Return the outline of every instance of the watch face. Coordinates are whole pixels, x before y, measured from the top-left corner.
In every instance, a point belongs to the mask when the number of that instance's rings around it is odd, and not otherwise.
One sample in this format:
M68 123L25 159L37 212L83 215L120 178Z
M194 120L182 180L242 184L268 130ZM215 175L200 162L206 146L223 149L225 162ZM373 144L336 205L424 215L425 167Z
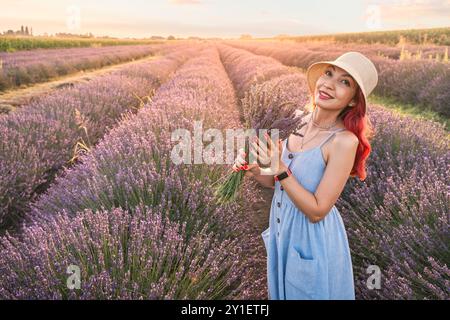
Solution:
M279 181L280 180L281 180L287 177L288 176L287 172L283 172L277 176Z

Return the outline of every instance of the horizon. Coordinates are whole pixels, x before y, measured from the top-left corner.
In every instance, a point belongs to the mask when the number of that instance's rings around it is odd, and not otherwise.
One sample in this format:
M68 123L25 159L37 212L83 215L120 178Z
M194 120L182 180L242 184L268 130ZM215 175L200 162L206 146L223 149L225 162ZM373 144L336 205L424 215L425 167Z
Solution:
M169 36L173 36L177 39L199 38L200 39L223 39L238 38L245 34L238 35L234 37L226 37L212 36L208 37L194 36L184 36L186 37L178 36L178 37L171 34L167 36L162 36L157 34L139 38L130 36L121 37L117 37L108 35L98 35L88 31L83 34L72 33L68 32L62 32L38 34L31 34L28 36L39 37L57 37L61 35L64 37L65 36L85 38L93 37L94 38L106 38L128 40L147 40L153 37L160 37L164 39L168 38ZM373 31L351 32L334 33L320 34L298 35L286 34L280 34L272 36L264 37L252 37L252 39L267 39L280 37L284 37L288 38L293 37L309 37L332 36L338 35L366 33L377 32L396 32L403 31L426 30L446 29L450 28L450 24L449 26L426 28L412 28L399 29L379 30ZM1 33L13 30L12 31L16 32L20 31L20 25L19 28L10 28L6 30L0 30L0 36L8 36L10 35ZM24 27L31 27L32 31L32 26L21 25ZM12 36L18 36L16 34Z
M47 34L66 33L77 35L84 35L91 33L96 37L133 38L149 38L153 36L167 37L171 35L177 38L199 37L204 38L236 38L242 35L250 35L254 38L269 38L282 35L293 36L312 36L381 31L396 31L416 29L444 28L449 27L448 18L450 14L450 0L440 1L431 0L427 1L410 0L387 1L383 0L371 1L346 0L345 5L328 0L312 3L304 1L285 0L282 2L249 0L245 2L208 0L157 0L147 3L142 0L135 0L128 4L117 0L109 1L101 0L91 4L88 0L68 1L45 1L20 0L14 1L0 0L2 7L0 14L0 32L20 29L21 25L33 28L33 35L40 36Z

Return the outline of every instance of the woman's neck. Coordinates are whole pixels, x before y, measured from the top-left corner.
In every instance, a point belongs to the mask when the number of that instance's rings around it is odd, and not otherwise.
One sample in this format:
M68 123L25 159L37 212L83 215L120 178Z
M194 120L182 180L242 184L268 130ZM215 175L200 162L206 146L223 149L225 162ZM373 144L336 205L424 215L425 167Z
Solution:
M333 111L326 110L316 106L313 112L312 111L312 116L313 118L311 120L321 127L327 127L331 125L333 125L330 129L343 126L343 123L341 119L338 119L338 116L341 110ZM332 124L335 123L334 125Z

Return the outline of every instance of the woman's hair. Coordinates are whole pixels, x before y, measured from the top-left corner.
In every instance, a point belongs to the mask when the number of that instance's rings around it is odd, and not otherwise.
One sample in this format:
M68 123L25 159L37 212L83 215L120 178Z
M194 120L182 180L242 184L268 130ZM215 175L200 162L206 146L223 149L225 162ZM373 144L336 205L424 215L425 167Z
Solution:
M366 172L366 161L371 151L371 146L369 142L374 136L374 129L369 119L366 114L366 108L364 96L359 86L355 94L356 98L356 105L352 107L346 106L337 117L342 119L346 129L354 133L358 137L359 143L357 150L353 167L349 176L354 177L358 176L361 181L365 180L367 175ZM314 97L311 96L310 101L304 108L310 112L312 112L316 106L314 101Z

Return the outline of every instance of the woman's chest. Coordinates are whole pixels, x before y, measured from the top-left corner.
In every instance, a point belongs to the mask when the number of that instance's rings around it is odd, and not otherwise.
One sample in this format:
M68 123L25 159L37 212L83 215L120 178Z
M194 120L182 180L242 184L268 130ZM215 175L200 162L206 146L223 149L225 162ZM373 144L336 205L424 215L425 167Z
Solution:
M317 138L307 142L308 143L304 143L302 148L302 138L295 135L291 134L287 141L287 148L286 152L295 154L299 154L306 153L315 149L316 149L321 157L321 159L324 163L326 167L326 165L330 156L332 144L334 139L331 136L326 143L321 143L325 138L326 140L326 135L322 135Z
M315 192L315 191L323 176L326 166L326 164L323 158L320 148L315 148L302 152L291 152L288 150L284 149L282 155L282 159L285 165L289 168L296 179L307 189L311 192Z

